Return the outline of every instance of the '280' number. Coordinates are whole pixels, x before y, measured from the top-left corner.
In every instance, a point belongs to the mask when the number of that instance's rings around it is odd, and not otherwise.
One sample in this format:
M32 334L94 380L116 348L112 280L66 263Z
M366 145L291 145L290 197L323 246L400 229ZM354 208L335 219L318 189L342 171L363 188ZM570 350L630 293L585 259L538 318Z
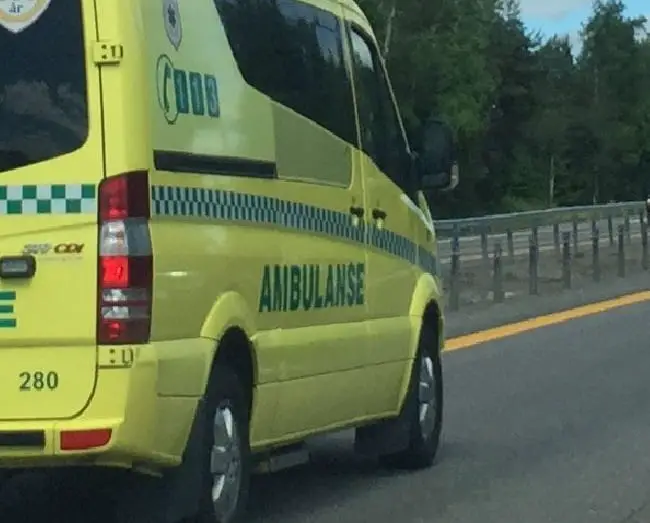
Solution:
M33 372L22 372L19 374L20 384L20 392L37 391L53 391L57 389L59 385L59 376L57 372L51 371L48 372L37 371Z

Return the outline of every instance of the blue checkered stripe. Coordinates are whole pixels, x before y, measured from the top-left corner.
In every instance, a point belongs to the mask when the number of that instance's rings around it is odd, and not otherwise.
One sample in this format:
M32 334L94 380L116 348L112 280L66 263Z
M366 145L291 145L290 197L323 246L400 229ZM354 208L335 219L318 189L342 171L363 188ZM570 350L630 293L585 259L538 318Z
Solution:
M321 234L353 242L364 243L367 230L370 245L377 249L406 260L413 264L417 263L426 271L435 274L436 270L435 258L430 252L408 239L389 230L379 228L363 223L359 226L355 225L350 214L310 205L267 196L212 189L153 185L152 190L152 201L153 213L158 216L181 217L240 222L278 226L307 233Z

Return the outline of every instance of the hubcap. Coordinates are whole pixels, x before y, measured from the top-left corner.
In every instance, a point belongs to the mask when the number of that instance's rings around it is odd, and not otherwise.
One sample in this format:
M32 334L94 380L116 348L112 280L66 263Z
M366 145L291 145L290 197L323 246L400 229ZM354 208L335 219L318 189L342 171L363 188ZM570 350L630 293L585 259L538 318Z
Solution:
M428 440L432 435L435 429L437 413L436 380L433 359L426 354L421 360L419 382L419 391L418 395L419 411L419 418L421 433L424 440Z
M232 516L237 506L241 481L241 452L236 421L230 406L223 405L216 409L213 424L213 446L211 452L211 459L210 468L213 480L212 497L215 513L220 521L228 521Z

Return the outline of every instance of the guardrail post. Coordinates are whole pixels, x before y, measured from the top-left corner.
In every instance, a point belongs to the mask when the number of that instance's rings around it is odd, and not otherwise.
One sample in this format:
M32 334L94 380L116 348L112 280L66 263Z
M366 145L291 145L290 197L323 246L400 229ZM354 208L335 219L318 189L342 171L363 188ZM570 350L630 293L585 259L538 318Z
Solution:
M562 235L563 244L562 247L562 275L563 285L564 289L570 289L572 284L571 271L571 233L567 232L563 232Z
M626 214L624 218L624 223L628 244L631 243L632 238L631 235L631 227L629 214Z
M642 215L640 221L641 231L642 253L642 270L647 271L649 266L648 259L648 225Z
M529 294L534 295L538 295L539 291L538 290L538 245L533 235L529 236Z
M592 224L592 274L594 282L599 282L601 278L600 256L599 249L599 243L600 235L597 221L593 221Z
M514 261L514 241L513 232L510 228L507 231L507 242L508 256L511 261Z
M561 251L560 230L559 224L555 223L554 225L553 223L553 234L555 250L557 255L559 255Z
M451 271L450 272L450 297L449 306L451 311L458 311L460 302L460 257L460 245L459 236L455 233L452 239Z
M488 234L486 228L484 228L481 232L481 243L482 257L484 262L489 263L488 240Z
M614 246L614 237L613 220L612 216L608 216L608 230L610 246Z
M625 249L625 225L619 225L618 228L618 276L624 279L626 270Z
M505 297L503 287L502 260L502 248L500 242L496 242L494 246L493 269L493 301L499 303L503 302Z
M576 219L572 219L573 238L574 256L578 254L579 248L579 232L578 223Z

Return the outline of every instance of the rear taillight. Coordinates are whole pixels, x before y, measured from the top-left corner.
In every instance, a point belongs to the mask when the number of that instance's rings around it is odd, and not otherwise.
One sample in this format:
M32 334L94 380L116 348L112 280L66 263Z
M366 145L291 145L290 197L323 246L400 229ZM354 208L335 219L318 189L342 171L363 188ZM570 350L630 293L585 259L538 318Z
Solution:
M150 337L153 285L153 262L151 240L149 229L150 201L147 172L135 172L108 178L102 181L99 187L99 255L98 278L98 344L132 344L147 343Z

